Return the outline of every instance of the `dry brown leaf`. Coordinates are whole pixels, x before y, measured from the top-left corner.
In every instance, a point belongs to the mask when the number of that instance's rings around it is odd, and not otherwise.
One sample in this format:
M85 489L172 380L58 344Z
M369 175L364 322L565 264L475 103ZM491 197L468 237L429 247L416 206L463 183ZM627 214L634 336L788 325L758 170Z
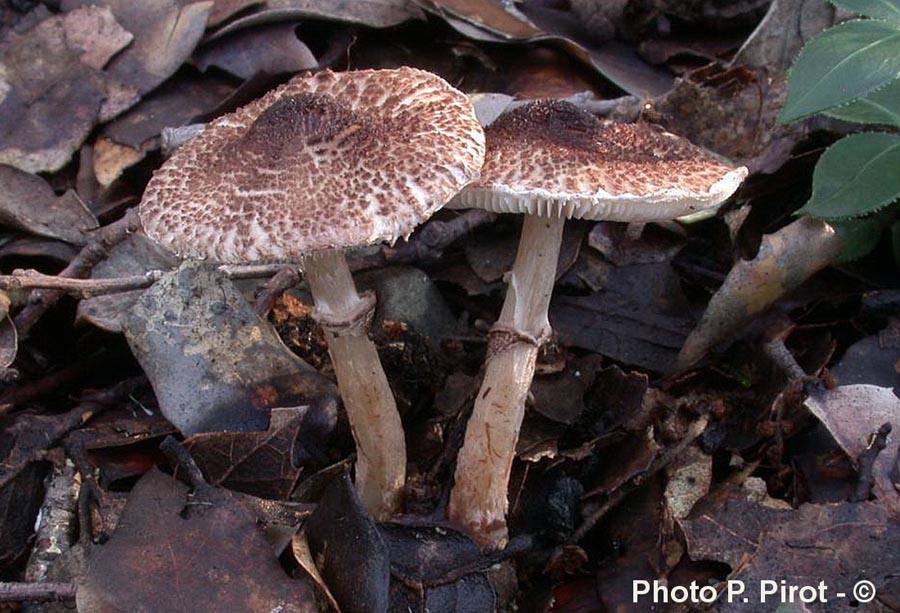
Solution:
M270 428L264 432L223 432L195 434L184 443L210 483L265 499L286 500L292 493L301 477L327 461L326 445L337 422L337 405L307 406L272 409Z
M35 234L62 240L74 244L84 244L88 238L88 233L98 227L98 221L74 192L68 192L62 196L57 197L50 186L43 178L17 169L13 167L0 164L0 223Z
M281 22L295 22L299 20L325 20L356 24L377 28L385 28L395 26L410 20L423 20L425 15L409 0L368 0L349 2L345 0L267 0L263 9L235 20L208 37L208 42L250 27Z
M287 349L270 326L261 321L250 305L225 276L211 267L193 262L168 273L143 293L124 321L124 333L132 351L150 380L163 414L187 437L202 432L237 431L245 432L268 430L271 408L309 406L327 411L338 402L336 386Z
M132 34L121 27L116 21L108 7L88 6L69 13L64 16L62 21L65 40L70 47L83 51L80 59L83 63L98 70L102 69L113 56L128 45L133 39Z
M555 46L568 56L574 57L590 69L602 75L627 92L642 98L661 95L670 89L672 82L670 75L640 59L634 49L614 41L598 46L589 41L579 39L584 26L572 12L527 5L523 7L524 14L514 9L508 9L498 0L416 0L422 8L440 17L461 34L476 41L499 43L531 43ZM557 85L550 92L532 87L520 90L533 92L538 96L562 97L571 94L572 90L561 90ZM578 71L566 70L569 76L577 75Z
M877 456L873 470L874 485L873 490L879 500L895 517L900 518L900 495L893 485L891 473L897 459L897 442L900 438L900 400L891 389L872 385L859 384L842 386L829 390L820 390L810 395L805 405L819 419L854 463L870 443L871 436L886 422L893 427L887 439L887 447Z
M313 559L305 531L302 530L294 536L291 542L292 551L297 562L310 577L324 594L328 600L330 606L334 609L336 613L341 613L341 609L318 570Z
M242 79L247 80L260 73L275 75L300 72L318 67L318 61L306 45L299 40L295 32L296 22L288 22L260 26L235 33L226 37L219 38L198 50L194 57L195 64L204 72L214 66Z
M664 495L664 499L673 517L677 520L687 517L694 505L708 493L712 482L712 457L695 446L691 446L680 455L675 463L667 469L669 476Z
M234 15L250 7L263 4L265 0L214 0L215 3L209 16L208 21L209 27L214 27L219 25Z
M454 17L509 40L527 40L542 34L541 30L521 15L516 15L509 11L497 0L420 0L419 3L425 8L440 15L445 18Z
M738 262L729 273L724 283L712 297L698 326L690 333L679 354L675 368L679 371L687 368L696 362L711 348L733 337L751 320L836 258L840 250L840 243L834 230L824 222L808 217L801 217L773 234L764 236L757 255L753 260Z
M79 611L145 611L273 611L308 613L319 611L312 589L307 581L289 578L281 568L255 517L229 492L208 487L189 495L188 488L170 476L154 469L140 479L131 493L115 531L104 545L92 548L87 574L76 592Z
M127 44L130 34L111 18L108 9L86 6L61 15L51 16L24 33L8 32L0 46L0 162L31 172L58 170L66 164L98 121L98 109L109 94L110 83L107 73L99 69L106 60Z
M209 0L179 6L176 0L145 0L138 2L127 0L104 0L103 4L109 8L119 23L135 36L132 44L110 62L106 72L115 83L100 112L101 120L106 121L118 115L138 101L141 96L151 91L172 75L188 59L204 33L213 2ZM70 11L79 7L94 4L94 0L64 0L61 7L65 11Z
M93 149L93 165L95 177L102 187L108 187L119 177L124 170L135 164L144 158L144 153L126 145L121 145L105 137L100 137L95 141Z

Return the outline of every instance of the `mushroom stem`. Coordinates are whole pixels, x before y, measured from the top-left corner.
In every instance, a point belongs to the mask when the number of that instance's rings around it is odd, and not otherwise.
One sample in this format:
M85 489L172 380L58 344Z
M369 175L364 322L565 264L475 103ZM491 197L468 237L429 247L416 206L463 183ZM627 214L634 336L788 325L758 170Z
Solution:
M485 548L502 548L508 539L506 516L508 505L507 488L518 435L524 414L525 400L532 381L539 346L550 334L548 310L556 275L558 257L565 218L528 215L525 220L501 315L491 332L483 382L475 401L473 413L468 424L464 443L459 453L448 513L452 521L466 529L475 541Z
M370 294L358 295L343 252L331 249L304 257L303 266L316 306L316 316L323 326L338 385L357 448L357 456L355 485L364 508L378 520L386 520L398 510L405 480L406 454L404 433L396 404L374 344L367 335L369 321L374 307L374 297Z

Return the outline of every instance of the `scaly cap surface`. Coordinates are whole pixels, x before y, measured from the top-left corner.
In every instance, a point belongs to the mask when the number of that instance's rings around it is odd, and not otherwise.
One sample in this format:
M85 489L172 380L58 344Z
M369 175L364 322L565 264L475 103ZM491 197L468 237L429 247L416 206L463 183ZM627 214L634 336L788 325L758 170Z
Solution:
M682 138L647 124L618 124L605 122L570 103L561 101L537 101L516 108L501 116L486 129L487 151L480 178L457 196L448 206L456 208L482 208L497 212L513 212L615 221L649 221L675 218L720 203L735 191L748 172L745 168L733 168L715 159L703 150Z
M392 241L409 233L480 173L484 152L484 135L467 97L434 74L410 68L301 75L239 110L214 120L200 135L177 150L148 183L139 210L146 234L183 257L206 258L227 263L290 261L312 251Z

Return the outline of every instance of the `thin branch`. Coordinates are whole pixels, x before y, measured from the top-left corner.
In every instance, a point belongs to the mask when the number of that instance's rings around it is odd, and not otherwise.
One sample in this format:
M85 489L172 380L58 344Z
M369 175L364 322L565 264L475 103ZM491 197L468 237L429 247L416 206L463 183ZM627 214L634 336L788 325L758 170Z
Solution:
M65 278L83 278L88 276L95 265L107 257L110 249L124 240L138 229L139 223L136 209L132 208L128 210L122 218L100 229L93 234L92 238L61 272L57 276ZM31 293L28 305L19 312L15 318L14 323L20 338L27 336L31 328L43 315L51 307L65 294L60 290L36 290Z
M89 298L95 296L147 288L160 278L164 272L160 270L149 271L145 274L114 278L85 279L77 278L68 278L44 274L32 269L24 270L18 269L13 271L11 275L0 275L0 289L8 290L25 289L43 289L54 290L81 298Z
M403 243L397 248L385 248L371 256L348 257L348 263L352 271L356 271L379 267L388 264L396 264L420 262L433 262L439 259L445 248L455 241L471 232L477 227L495 221L497 214L480 209L470 209L463 212L456 217L447 221L432 221L425 225L414 239Z
M74 601L76 596L76 586L71 583L22 583L0 582L0 602L51 602Z
M122 277L93 279L73 278L44 274L32 269L25 270L17 269L10 275L0 275L0 289L10 290L17 289L47 289L83 298L148 288L165 274L166 270L152 270L143 274ZM275 275L287 266L283 264L271 264L273 265L220 266L219 270L230 279L237 280L269 277Z
M849 497L849 502L860 502L868 500L875 481L874 468L877 457L887 447L887 438L892 429L891 423L884 423L876 432L871 435L869 444L858 458L859 476L855 490Z
M92 267L106 256L109 248L126 237L128 230L121 235L124 218L100 230L108 236L91 242L60 275L47 275L32 269L17 269L10 275L0 275L0 290L33 289L31 303L16 316L17 331L23 335L41 314L64 294L85 298L148 288L165 274L165 270L152 270L140 275L111 278L85 279ZM385 248L375 255L350 257L350 265L353 270L361 270L393 263L429 262L437 260L448 245L479 226L494 221L496 214L473 208L448 221L433 221L426 225L415 240L404 243L398 248ZM267 312L280 294L301 281L302 274L296 265L280 263L260 265L222 265L218 269L230 279L235 280L272 277L256 301L257 312Z
M257 296L254 305L255 311L262 316L270 311L278 297L285 291L299 284L302 279L302 272L297 266L285 265L271 278Z

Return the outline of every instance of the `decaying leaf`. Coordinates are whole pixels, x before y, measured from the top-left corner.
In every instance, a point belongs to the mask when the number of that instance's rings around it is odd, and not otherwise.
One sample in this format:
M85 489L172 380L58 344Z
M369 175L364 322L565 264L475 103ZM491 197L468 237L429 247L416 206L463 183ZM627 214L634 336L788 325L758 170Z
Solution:
M115 84L116 93L104 102L100 112L101 119L105 121L115 117L138 101L139 97L151 91L172 75L190 55L200 40L205 30L208 16L214 3L210 0L181 5L174 0L146 0L138 3L127 0L104 0L103 4L109 8L118 23L135 36L132 44L110 62L105 72ZM65 11L72 11L79 7L95 4L92 0L64 0L61 7Z
M670 261L686 243L682 235L657 224L648 224L642 229L639 237L629 236L629 224L602 221L595 224L589 235L589 245L603 254L606 259L617 265L623 265Z
M209 67L214 66L242 79L247 80L259 73L274 75L293 73L316 68L318 63L315 57L306 45L295 34L296 23L288 22L260 26L235 33L226 37L219 38L207 45L201 47L195 55L195 61L198 67L206 73Z
M214 433L196 434L184 443L210 483L262 498L284 500L288 498L303 474L327 462L326 446L337 421L337 404L331 404L314 407L272 408L269 431L264 432Z
M424 9L444 19L450 26L466 37L483 42L549 44L557 47L631 94L644 98L661 95L671 87L672 78L660 69L651 66L639 58L633 49L615 41L599 46L591 41L581 40L582 24L576 16L570 12L535 6L523 6L524 14L496 0L417 0Z
M263 4L265 0L216 0L208 18L208 27L214 27L219 25L234 15L250 7Z
M389 549L394 576L400 579L391 590L391 611L491 611L497 608L497 597L484 572L495 562L481 553L478 547L467 537L453 530L426 526L412 527L385 525L381 529Z
M765 16L745 42L732 60L732 65L743 65L777 71L783 74L790 66L805 43L818 33L835 23L835 8L828 3L810 2L803 0L773 0Z
M68 192L58 198L51 187L43 178L7 165L0 164L0 223L43 236L60 239L74 244L84 244L88 239L87 232L98 228L98 221L74 192Z
M835 259L840 251L839 239L833 229L825 223L809 217L801 217L773 234L765 235L754 260L738 262L732 269L723 284L711 299L700 322L687 339L678 356L676 370L682 370L693 364L714 346L731 338L751 320Z
M363 509L348 475L344 473L330 484L314 512L307 521L305 528L310 548L317 566L342 610L346 612L387 611L390 597L390 562L388 548L373 519Z
M171 270L179 264L179 260L146 237L141 229L129 236L110 250L109 256L92 269L91 279L124 277L143 274L152 270ZM89 323L109 332L121 333L123 320L144 290L132 290L87 298L79 302L76 314L76 321Z
M423 19L424 15L410 0L367 0L363 2L348 2L344 0L267 0L263 8L244 17L239 18L217 31L208 39L211 41L247 28L279 22L296 22L300 20L320 20L335 21L377 28L392 27L413 19Z
M674 464L668 468L669 476L664 496L670 512L675 519L682 519L686 517L697 502L708 493L712 480L712 457L693 445L685 450Z
M218 106L234 91L234 87L224 76L211 74L200 76L192 74L172 77L130 109L103 127L101 134L95 142L93 154L94 173L101 186L109 186L126 169L144 158L147 153L160 148L160 136L164 128L182 126L197 117L205 115Z
M187 436L203 432L232 431L263 431L269 428L271 407L326 406L337 402L336 386L286 349L272 328L263 322L243 297L224 276L209 265L187 263L169 273L143 293L124 324L124 332L133 352L150 379L163 414Z
M791 151L804 134L802 126L777 124L776 119L786 97L786 87L783 75L771 75L763 69L752 69L741 66L729 67L714 63L692 71L677 79L673 88L652 102L647 115L672 132L687 137L693 142L732 159L737 163L748 167L751 172L774 172L789 158Z
M874 503L807 504L794 511L784 512L768 522L759 536L758 545L748 558L735 568L728 579L743 582L746 591L729 602L726 597L716 605L718 611L735 613L748 610L746 602L762 603L763 580L774 581L775 585L818 586L822 581L827 587L826 602L817 602L815 610L826 612L846 611L855 601L862 611L890 611L898 601L900 586L896 581L896 571L900 566L900 524L890 520L886 510ZM859 601L853 588L859 581L870 581L873 587L874 599L869 603ZM780 602L778 594L770 594L765 602L771 603Z
M489 0L421 0L419 4L445 19L458 19L471 26L507 40L528 40L541 34L541 30L533 24L521 13L511 11L500 2Z
M98 109L109 94L110 80L107 72L101 70L108 59L128 44L131 35L113 17L107 7L85 6L61 15L50 16L26 32L7 32L0 46L0 162L31 172L58 170L66 164L98 121Z
M336 613L342 613L341 609L318 570L313 559L312 553L304 530L300 530L291 540L291 550L297 562L310 577L319 589L323 592L329 603Z
M757 552L765 537L764 532L770 526L785 521L793 512L790 506L783 501L771 498L767 495L765 482L758 478L749 478L740 486L731 483L721 484L696 504L688 517L680 519L679 523L684 533L689 555L694 560L715 560L723 562L735 569Z
M900 397L900 343L900 320L894 320L894 322L876 335L866 337L847 348L843 355L830 369L832 374L841 385L866 384L891 388Z
M190 610L316 612L318 608L312 588L305 580L288 578L280 566L255 517L224 490L209 489L189 495L188 488L173 478L155 469L145 475L133 488L114 533L104 545L94 547L89 557L88 572L77 592L77 604L80 611L140 610L145 611L169 611Z
M638 365L651 370L664 371L673 364L678 349L693 324L677 277L668 263L649 264L615 267L596 262L605 281L603 289L587 296L560 296L551 303L550 321L562 342L608 356L624 363Z
M145 158L143 152L124 145L119 144L107 138L101 137L95 141L93 149L93 163L94 175L101 186L108 187L113 181L119 177L124 170Z
M877 457L872 471L874 480L873 491L883 506L900 518L900 494L893 485L891 474L897 460L897 442L900 437L900 400L891 389L862 384L842 386L829 390L819 390L811 394L805 404L826 427L854 463L871 443L871 437L884 424L891 424L892 430L887 439L887 446Z

